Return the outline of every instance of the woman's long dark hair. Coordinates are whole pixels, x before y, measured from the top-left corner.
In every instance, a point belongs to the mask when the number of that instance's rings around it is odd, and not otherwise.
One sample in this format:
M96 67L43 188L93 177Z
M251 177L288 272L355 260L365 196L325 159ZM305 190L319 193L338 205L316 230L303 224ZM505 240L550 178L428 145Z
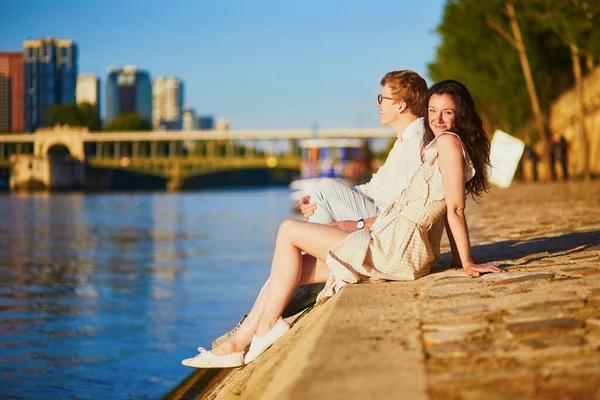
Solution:
M490 141L483 127L482 121L476 111L474 102L467 88L460 82L453 80L444 80L433 85L428 91L424 105L424 118L425 132L423 140L423 150L435 137L430 125L428 116L429 100L434 95L447 95L453 99L456 107L454 124L451 131L459 136L476 172L473 178L466 183L466 191L475 200L490 189L487 180L487 168L490 164L489 160L490 150Z

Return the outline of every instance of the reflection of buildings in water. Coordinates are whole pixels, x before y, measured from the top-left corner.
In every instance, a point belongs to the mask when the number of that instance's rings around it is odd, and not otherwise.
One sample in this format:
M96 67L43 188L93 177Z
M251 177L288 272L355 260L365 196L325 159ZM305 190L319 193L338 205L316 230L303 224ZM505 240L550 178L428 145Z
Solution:
M194 256L189 246L197 246L193 238L195 220L191 217L193 213L185 209L193 197L188 195L164 193L152 196L151 213L153 220L151 235L153 243L152 259L149 266L151 271L152 302L149 298L149 304L154 303L149 311L153 315L148 320L147 330L155 336L164 348L174 348L178 345L173 342L172 334L180 322L180 314L170 310L180 310L185 306L180 303L181 297L175 294L181 283L179 278L183 276L185 260Z
M153 224L151 236L154 242L151 267L153 277L173 281L182 272L181 264L185 260L196 256L197 245L194 241L194 232L199 228L195 225L199 222L193 218L194 212L191 208L198 205L191 201L194 195L166 194L153 196L152 207Z
M0 249L4 271L0 270L0 280L10 288L7 296L16 301L11 303L11 310L28 316L21 325L24 330L32 323L29 318L51 320L55 314L69 314L77 311L82 306L73 300L78 297L97 298L97 293L91 278L95 267L92 261L81 254L92 245L87 227L83 220L84 201L82 194L60 195L37 194L22 196L12 196L6 200L8 229L5 233L6 238L0 237ZM3 322L11 324L13 330L20 320L13 320Z

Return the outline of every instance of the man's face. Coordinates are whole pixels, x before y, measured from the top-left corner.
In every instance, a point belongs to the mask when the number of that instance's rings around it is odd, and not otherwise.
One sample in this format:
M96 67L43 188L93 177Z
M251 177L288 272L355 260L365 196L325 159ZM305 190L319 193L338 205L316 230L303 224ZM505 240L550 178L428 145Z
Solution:
M399 111L400 105L396 104L392 98L392 89L387 85L382 88L380 93L381 99L381 103L378 103L377 106L380 110L379 123L383 125L389 125L398 120L400 113Z

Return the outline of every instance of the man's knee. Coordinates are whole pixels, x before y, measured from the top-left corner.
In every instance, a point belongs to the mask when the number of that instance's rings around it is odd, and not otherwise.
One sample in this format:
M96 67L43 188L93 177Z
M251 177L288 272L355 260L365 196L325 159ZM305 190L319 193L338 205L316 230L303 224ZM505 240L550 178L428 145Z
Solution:
M339 192L339 188L344 185L334 179L328 178L324 178L319 181L316 185L313 191L311 198L315 196L315 199L323 199L331 196L332 192L333 193Z

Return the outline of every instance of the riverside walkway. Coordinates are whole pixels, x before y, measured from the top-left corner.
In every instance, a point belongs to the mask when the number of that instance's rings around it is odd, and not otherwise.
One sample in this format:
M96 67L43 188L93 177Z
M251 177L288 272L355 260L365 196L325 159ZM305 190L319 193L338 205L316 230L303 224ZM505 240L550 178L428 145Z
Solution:
M600 180L586 183L517 184L506 190L493 188L480 205L469 201L467 212L474 255L482 262L496 264L506 269L505 273L469 278L460 270L447 268L450 254L444 254L430 275L413 282L392 282L348 286L322 306L316 307L295 323L289 333L253 363L242 368L218 371L201 370L192 374L185 385L172 392L173 398L227 399L600 399ZM200 395L198 382L209 377L215 377Z

